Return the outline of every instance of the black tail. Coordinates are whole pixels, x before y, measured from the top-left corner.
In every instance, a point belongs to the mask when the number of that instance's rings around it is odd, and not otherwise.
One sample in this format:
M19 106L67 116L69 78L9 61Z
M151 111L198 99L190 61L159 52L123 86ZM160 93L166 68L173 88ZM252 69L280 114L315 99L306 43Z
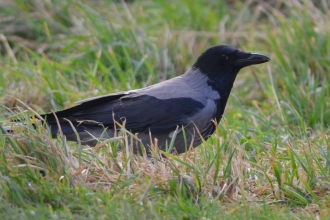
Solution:
M59 129L64 134L70 134L74 133L73 127L77 132L79 132L83 131L82 127L77 126L80 124L76 121L72 121L68 118L70 117L66 117L65 110L63 111L58 112L54 113L51 113L40 115L44 120L45 123L50 127L51 133L53 137L56 137L59 132Z

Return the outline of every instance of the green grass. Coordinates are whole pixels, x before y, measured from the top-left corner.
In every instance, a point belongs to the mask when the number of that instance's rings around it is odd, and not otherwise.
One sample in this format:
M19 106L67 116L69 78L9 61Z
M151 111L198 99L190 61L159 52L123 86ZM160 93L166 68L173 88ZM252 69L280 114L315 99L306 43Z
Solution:
M326 219L330 211L330 24L330 5L325 1L300 0L258 1L164 1L93 1L81 0L41 1L5 0L0 3L0 125L13 125L16 119L27 121L23 127L16 127L15 135L0 134L0 219L230 219ZM134 157L129 149L118 152L119 141L130 137L125 130L118 137L99 144L95 149L87 148L79 144L66 142L64 137L52 139L48 129L39 124L34 128L30 116L73 106L76 101L94 96L143 87L182 74L191 66L200 53L209 47L218 44L229 44L242 50L266 54L272 59L269 63L247 68L241 71L236 81L222 121L212 138L197 148L182 155L168 155L167 159L150 161L144 156Z

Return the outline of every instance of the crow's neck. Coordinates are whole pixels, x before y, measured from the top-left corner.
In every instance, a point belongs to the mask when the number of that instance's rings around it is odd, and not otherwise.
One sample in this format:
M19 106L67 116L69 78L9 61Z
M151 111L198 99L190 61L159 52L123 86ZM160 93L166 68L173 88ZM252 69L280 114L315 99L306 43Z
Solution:
M233 85L234 81L239 70L232 70L225 74L219 74L219 72L210 72L207 74L199 69L195 67L188 71L183 75L179 78L184 78L185 82L189 84L189 86L205 96L206 99L211 99L215 102L217 109L213 119L215 119L219 122L224 112L225 107Z
M237 73L230 73L232 74L225 75L221 77L215 76L217 77L209 77L209 80L207 81L208 85L212 87L213 89L219 93L220 99L214 101L217 107L217 110L214 117L217 120L218 124L221 119L225 109L225 107L235 80Z

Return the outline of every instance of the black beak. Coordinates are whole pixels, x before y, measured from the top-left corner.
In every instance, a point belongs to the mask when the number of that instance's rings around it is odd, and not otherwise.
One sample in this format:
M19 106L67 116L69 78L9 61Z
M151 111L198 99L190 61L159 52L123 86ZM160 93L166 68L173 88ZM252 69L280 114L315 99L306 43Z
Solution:
M237 60L234 62L234 66L237 67L241 68L252 65L257 64L259 64L267 62L271 59L270 58L264 55L252 53L247 53L239 51L238 53L237 51L237 57L236 55Z

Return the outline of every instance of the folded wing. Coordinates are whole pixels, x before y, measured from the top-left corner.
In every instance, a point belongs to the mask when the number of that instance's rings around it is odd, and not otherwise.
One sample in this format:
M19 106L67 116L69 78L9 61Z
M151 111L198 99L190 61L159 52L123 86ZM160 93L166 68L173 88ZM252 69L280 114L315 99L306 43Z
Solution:
M125 122L125 127L134 133L149 132L149 130L154 134L175 130L177 126L184 126L190 123L190 118L204 108L204 104L191 98L175 98L161 99L145 94L139 94L135 92L129 93L119 93L88 100L74 107L61 111L55 113L62 130L63 134L73 133L72 127L67 120L71 121L75 128L78 132L83 131L90 126L102 126L114 129L114 120L120 123ZM58 134L58 123L53 113L42 115L50 126L53 135Z

